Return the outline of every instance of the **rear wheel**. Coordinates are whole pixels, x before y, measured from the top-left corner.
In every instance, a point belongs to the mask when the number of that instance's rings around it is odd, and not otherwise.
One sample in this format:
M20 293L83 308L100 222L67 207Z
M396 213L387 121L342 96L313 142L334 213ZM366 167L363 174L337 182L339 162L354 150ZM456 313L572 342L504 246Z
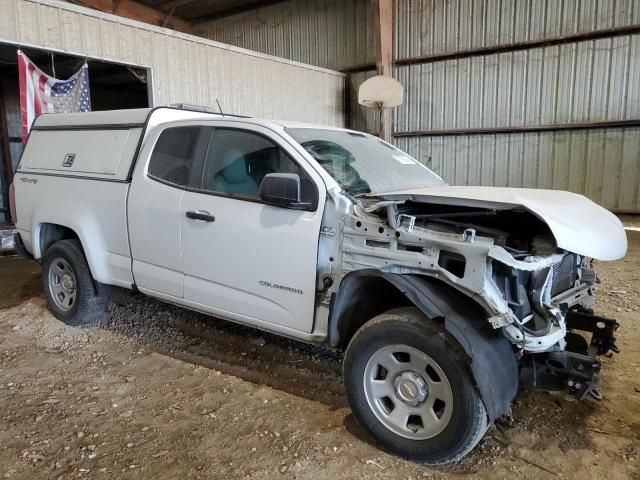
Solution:
M67 324L76 326L95 322L103 315L106 299L104 295L99 295L79 241L75 239L59 241L52 245L45 253L43 264L43 286L49 308L55 317Z
M351 341L345 354L344 377L348 399L354 415L362 426L383 448L407 458L429 464L447 463L459 460L477 444L488 428L487 413L468 369L469 360L462 349L442 326L430 321L415 308L401 308L392 310L376 317L360 328Z

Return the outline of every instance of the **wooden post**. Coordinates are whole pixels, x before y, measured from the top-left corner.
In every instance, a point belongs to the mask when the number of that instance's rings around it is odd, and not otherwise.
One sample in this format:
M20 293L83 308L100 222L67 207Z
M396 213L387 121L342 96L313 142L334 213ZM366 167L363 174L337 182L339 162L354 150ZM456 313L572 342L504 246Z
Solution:
M374 17L375 49L377 73L381 75L393 77L393 51L394 43L393 39L394 29L393 19L394 15L394 0L372 0ZM379 136L384 140L388 142L392 141L392 133L393 129L392 120L393 118L391 109L384 109L380 117L382 123Z

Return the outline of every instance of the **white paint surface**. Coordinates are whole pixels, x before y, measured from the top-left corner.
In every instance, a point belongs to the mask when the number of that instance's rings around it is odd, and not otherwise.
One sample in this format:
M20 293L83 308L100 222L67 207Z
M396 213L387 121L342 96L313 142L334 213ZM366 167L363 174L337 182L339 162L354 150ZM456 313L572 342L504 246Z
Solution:
M625 256L627 248L627 239L623 225L615 215L582 195L564 191L536 189L462 186L444 186L395 192L388 195L410 195L427 203L444 203L454 205L488 208L504 209L522 206L547 223L555 238L559 248L600 260L616 260Z

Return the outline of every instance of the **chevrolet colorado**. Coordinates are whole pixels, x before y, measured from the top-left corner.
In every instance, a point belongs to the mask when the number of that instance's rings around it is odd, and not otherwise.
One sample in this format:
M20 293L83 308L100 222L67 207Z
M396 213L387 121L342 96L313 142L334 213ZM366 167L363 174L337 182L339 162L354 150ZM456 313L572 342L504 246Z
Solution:
M624 228L614 215L579 194L547 190L449 186L422 164L377 137L345 129L163 108L41 116L35 122L15 176L16 244L23 254L42 262L44 290L53 315L72 326L90 322L104 313L106 285L130 288L164 301L299 340L344 349L344 380L349 403L358 422L381 447L417 461L433 464L457 461L474 447L497 418L507 413L520 385L565 392L579 399L602 397L597 388L598 356L617 350L614 337L617 321L592 314L597 278L592 259L613 260L624 257L627 245Z

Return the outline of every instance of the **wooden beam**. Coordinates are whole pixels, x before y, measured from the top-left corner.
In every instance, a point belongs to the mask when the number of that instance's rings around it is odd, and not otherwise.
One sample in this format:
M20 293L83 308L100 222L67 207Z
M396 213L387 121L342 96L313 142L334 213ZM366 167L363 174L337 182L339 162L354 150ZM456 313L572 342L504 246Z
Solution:
M70 2L79 5L131 19L154 25L168 28L188 33L191 31L191 24L183 19L173 17L168 19L166 13L160 11L142 4L133 0L70 0Z
M374 27L376 66L378 75L381 75L393 77L393 28L394 0L372 0L374 19L375 24ZM381 115L380 137L389 143L392 139L392 132L393 128L392 121L393 117L391 109L385 108Z

